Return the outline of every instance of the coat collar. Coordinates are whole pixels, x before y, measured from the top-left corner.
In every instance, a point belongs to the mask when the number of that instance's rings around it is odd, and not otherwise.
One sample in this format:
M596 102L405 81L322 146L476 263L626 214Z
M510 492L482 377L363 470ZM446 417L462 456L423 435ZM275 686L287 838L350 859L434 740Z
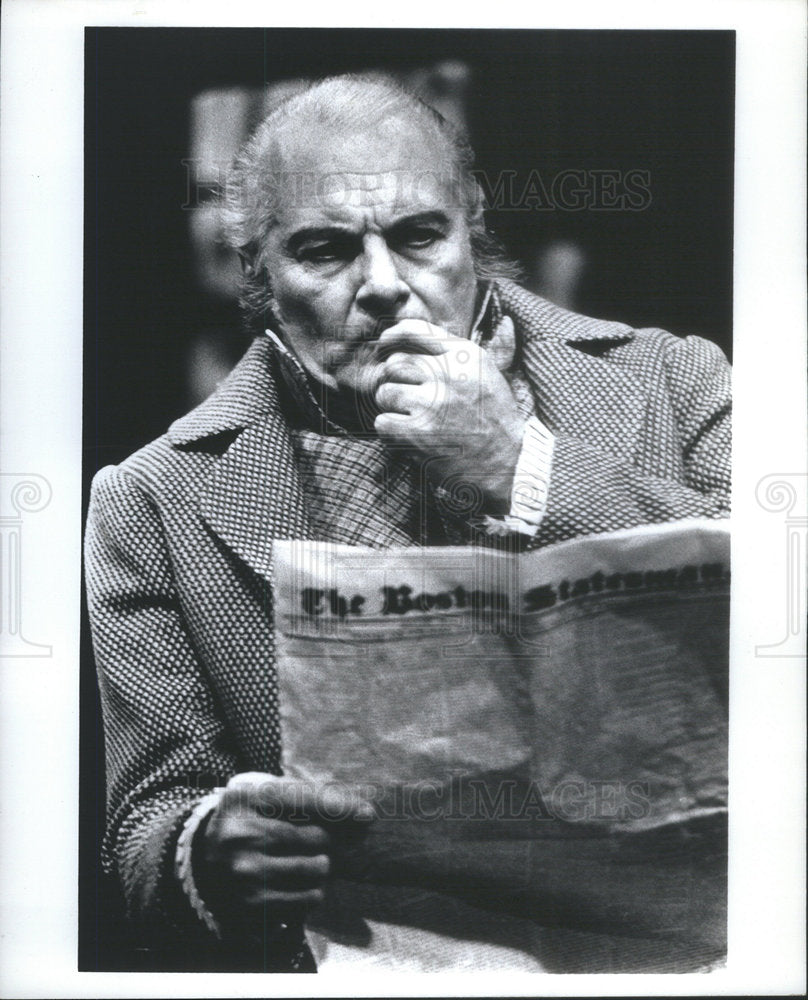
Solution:
M631 340L636 332L629 326L621 322L596 319L564 309L510 281L499 281L496 286L502 310L512 316L522 335L528 338L545 337L571 344L600 341L605 343Z
M265 337L254 340L238 364L212 395L193 410L173 423L168 429L167 436L171 443L179 446L230 431L240 430L259 420L278 408L277 390L274 375L274 349Z

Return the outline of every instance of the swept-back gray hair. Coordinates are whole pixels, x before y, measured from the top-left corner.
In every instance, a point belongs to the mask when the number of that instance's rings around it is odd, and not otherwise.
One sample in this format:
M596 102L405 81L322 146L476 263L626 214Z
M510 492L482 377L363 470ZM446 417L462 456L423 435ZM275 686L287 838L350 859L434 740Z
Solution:
M284 197L296 196L292 187L301 180L284 175L277 169L285 132L306 130L341 131L347 134L370 129L392 119L404 117L415 122L446 151L451 190L463 205L470 233L472 255L478 280L518 277L519 268L507 259L500 244L486 229L483 216L484 198L472 170L475 157L465 134L423 101L388 79L368 76L347 75L325 78L282 102L265 118L241 150L228 177L221 203L222 218L228 242L241 258L243 270L241 301L250 328L262 330L271 316L272 294L265 254L267 236L274 221L276 208Z

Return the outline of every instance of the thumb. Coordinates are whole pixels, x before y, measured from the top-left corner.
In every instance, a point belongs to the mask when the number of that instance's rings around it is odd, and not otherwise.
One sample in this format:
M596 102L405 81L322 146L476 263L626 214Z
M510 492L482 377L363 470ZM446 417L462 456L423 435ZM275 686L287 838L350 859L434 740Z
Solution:
M407 428L411 419L410 415L386 411L380 414L375 418L374 425L376 432L380 437L398 441L402 441L408 438Z

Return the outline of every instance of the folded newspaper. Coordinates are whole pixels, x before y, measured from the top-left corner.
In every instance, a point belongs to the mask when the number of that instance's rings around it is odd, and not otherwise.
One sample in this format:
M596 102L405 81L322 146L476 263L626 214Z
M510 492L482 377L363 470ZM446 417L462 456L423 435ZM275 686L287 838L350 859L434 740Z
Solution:
M688 521L592 536L521 555L475 547L373 549L307 541L274 543L275 614L285 774L303 782L350 784L374 803L377 819L360 844L347 840L336 853L337 874L323 908L312 915L309 934L322 968L363 959L390 968L517 968L579 971L605 969L676 971L720 961L725 939L729 530L726 522Z

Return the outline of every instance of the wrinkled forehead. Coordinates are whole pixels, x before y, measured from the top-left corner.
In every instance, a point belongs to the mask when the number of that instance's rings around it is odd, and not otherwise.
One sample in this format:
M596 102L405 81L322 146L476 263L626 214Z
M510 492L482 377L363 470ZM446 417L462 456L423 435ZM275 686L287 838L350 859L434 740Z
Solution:
M277 138L272 157L276 197L276 214L280 217L302 208L330 210L346 208L433 210L437 207L449 212L456 201L457 173L449 143L435 131L407 119L384 121L374 128L337 129L333 127L287 130Z

